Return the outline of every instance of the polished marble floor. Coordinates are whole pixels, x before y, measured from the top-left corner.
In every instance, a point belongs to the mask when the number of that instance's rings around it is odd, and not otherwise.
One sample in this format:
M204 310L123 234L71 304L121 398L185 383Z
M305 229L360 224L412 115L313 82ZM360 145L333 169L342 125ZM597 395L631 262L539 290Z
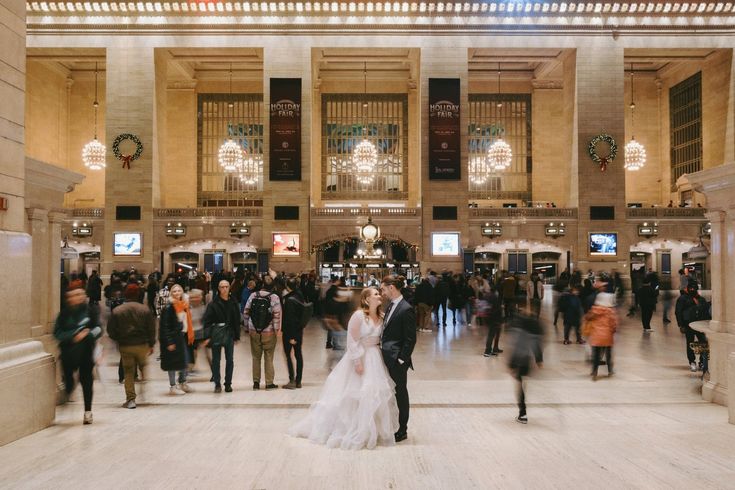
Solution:
M701 401L699 373L690 373L684 352L684 339L674 324L662 327L660 311L653 321L655 333L643 336L639 319L627 319L621 309L621 325L615 349L616 377L608 379L602 366L598 382L591 382L583 345L562 345L562 329L551 326L551 294L541 313L546 325L545 366L528 382L529 425L515 423L514 385L507 372L504 357L483 358L485 329L451 325L434 333L420 333L409 383L412 407L408 440L395 447L358 451L331 450L286 435L287 428L304 415L326 377L329 351L324 349L325 332L314 322L306 329L304 389L252 392L249 348L247 339L236 346L234 393L214 394L203 361L191 383L196 392L179 396L169 396L165 373L150 365L136 411L120 408L125 395L116 375L117 353L108 347L95 387L94 425L82 426L81 391L76 392L71 403L58 408L55 426L0 448L0 488L163 488L344 489L362 488L453 489L476 488L735 488L735 426L727 424L727 409ZM286 364L279 348L276 364L276 383L287 382Z

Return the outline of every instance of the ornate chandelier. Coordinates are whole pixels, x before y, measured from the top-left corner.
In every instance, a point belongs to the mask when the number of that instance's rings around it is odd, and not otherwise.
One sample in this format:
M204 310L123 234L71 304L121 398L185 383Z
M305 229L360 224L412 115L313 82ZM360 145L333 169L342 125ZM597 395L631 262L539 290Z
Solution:
M357 181L363 185L368 185L374 181L374 174L377 164L378 156L378 152L374 144L366 139L364 139L354 148L352 158L353 168L355 172Z
M472 184L478 186L484 184L487 180L491 171L484 156L474 157L469 159L469 177Z
M218 158L219 163L225 172L239 172L243 166L243 153L239 144L230 138L219 147Z
M512 162L512 151L510 145L507 143L501 137L495 141L488 150L487 155L487 166L493 171L501 171L510 167Z
M636 171L642 168L646 162L646 152L644 146L635 140L633 135L625 147L624 168L631 171ZM630 105L631 113L631 133L634 133L634 114L635 108L633 79L634 73L633 66L631 63L631 101Z
M243 166L243 151L239 144L235 142L232 138L230 138L220 146L218 153L218 159L219 163L225 172L240 172ZM228 108L233 108L232 97L232 64L230 64L229 77L229 96Z
M106 148L97 138L97 113L99 105L98 98L98 67L96 62L95 65L95 97L93 102L94 114L94 139L86 144L82 150L82 160L85 166L91 170L99 170L106 167Z
M243 159L240 171L240 181L244 184L250 186L257 184L259 177L261 173L262 161L260 158L246 155Z
M357 182L362 185L370 185L374 179L374 173L378 164L378 151L375 145L363 136L363 140L354 147L352 157L352 169L355 173ZM364 93L365 99L363 103L363 110L366 110L367 106L366 93L367 95L367 75L366 62L364 62ZM366 122L363 122L363 133L365 130Z

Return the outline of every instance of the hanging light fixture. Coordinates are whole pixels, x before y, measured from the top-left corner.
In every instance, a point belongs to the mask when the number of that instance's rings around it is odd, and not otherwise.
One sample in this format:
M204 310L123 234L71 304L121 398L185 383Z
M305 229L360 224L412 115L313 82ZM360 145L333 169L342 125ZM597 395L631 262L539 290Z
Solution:
M486 158L486 166L488 171L502 171L511 166L512 160L512 150L509 144L504 141L501 134L490 147L488 150ZM498 63L497 92L500 97L500 63ZM499 99L497 105L498 109L502 108L502 103Z
M242 165L240 169L240 181L244 184L250 186L254 185L257 183L262 171L262 159L255 155L249 155L245 154Z
M231 138L229 138L219 147L218 158L219 163L225 172L240 172L243 166L243 151L239 144ZM229 77L229 91L228 112L234 105L232 101L232 65L230 62Z
M86 144L82 150L82 160L85 166L91 170L99 170L106 167L106 148L97 138L97 114L99 105L98 98L98 65L95 61L95 97L93 102L94 114L94 139Z
M484 184L488 179L491 171L484 156L476 156L470 158L468 163L469 167L469 176L471 183L477 186Z
M374 179L374 175L378 162L378 151L375 145L366 138L365 131L367 124L367 118L366 114L367 110L367 75L366 62L364 62L364 91L363 114L363 124L362 128L363 134L363 138L361 142L354 147L352 157L352 168L356 176L356 180L362 185L366 186L371 184Z
M635 111L634 94L634 75L633 64L631 64L631 71L630 75L631 85L631 101L630 105L631 113L631 131L632 135L631 140L625 145L625 159L624 168L631 171L636 171L640 169L645 165L646 159L646 152L644 146L635 140L634 133L634 115Z

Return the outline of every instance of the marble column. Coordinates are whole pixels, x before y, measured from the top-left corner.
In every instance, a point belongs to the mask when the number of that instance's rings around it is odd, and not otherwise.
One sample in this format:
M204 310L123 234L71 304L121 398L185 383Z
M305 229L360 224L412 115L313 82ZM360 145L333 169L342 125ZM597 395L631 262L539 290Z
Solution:
M626 228L624 150L625 140L624 103L624 49L613 38L590 38L588 43L576 49L576 77L577 117L576 136L578 204L579 211L578 224L579 232L573 256L574 267L579 270L608 271L615 268L627 276L627 264L629 260L630 241L627 236ZM588 146L591 140L602 133L612 136L617 144L617 155L604 172L589 156ZM588 231L618 232L617 256L612 257L599 257L589 255ZM614 206L614 220L592 220L590 206ZM606 144L600 143L597 148L600 157L610 153Z
M60 271L61 251L59 244L62 238L61 234L66 214L58 211L51 211L48 216L49 226L49 239L47 243L49 266L48 282L50 292L48 296L47 306L46 325L45 333L51 334L56 315L60 310L60 294L61 280Z
M117 47L106 49L106 89L105 136L108 154L105 175L105 233L101 255L103 275L108 275L114 269L120 270L134 267L143 272L151 272L155 260L153 253L153 207L157 189L157 172L153 168L159 161L154 155L157 148L154 144L156 77L154 47ZM115 157L112 150L115 139L122 133L134 134L142 142L143 150L139 158L130 163L130 169L122 168L122 162ZM115 232L142 232L142 248L140 256L114 256L113 251L113 236ZM116 220L116 206L140 206L141 220ZM126 139L121 145L120 151L124 154L132 154L136 149L135 144Z
M423 225L419 236L422 241L419 252L422 272L426 273L427 269L459 271L463 270L463 259L461 250L468 245L470 238L465 226L458 225L468 223L469 215L468 207L469 193L466 143L469 117L468 90L468 76L469 66L467 49L456 47L425 47L421 49L420 70L420 119L415 127L421 128L421 156L420 160L421 184L420 194L422 201ZM460 79L460 121L461 149L460 180L429 180L429 80L433 78L449 78ZM436 257L431 255L431 235L433 231L440 232L460 231L460 256L454 257ZM457 206L457 222L433 221L433 206ZM411 119L409 126L415 122Z
M48 426L54 420L53 358L44 351L41 342L31 340L32 284L32 239L27 230L24 145L26 43L26 3L22 0L4 0L0 9L0 38L2 42L0 53L0 147L0 225L0 277L13 279L0 284L0 302L3 306L3 312L0 316L0 446Z
M272 251L272 232L287 232L300 233L301 257L270 257L270 267L276 271L298 272L314 267L309 251L311 238L309 226L310 220L309 192L311 184L312 148L312 127L310 118L312 106L311 75L311 49L296 39L284 38L278 47L270 47L264 48L263 58L264 130L264 176L262 238L262 248ZM301 180L270 182L269 177L270 161L269 157L270 137L270 103L276 101L270 99L270 78L301 78ZM274 205L299 206L299 221L274 221ZM319 165L319 161L314 161L313 165ZM314 129L319 132L319 125Z
M685 176L681 179L686 179L696 191L703 193L706 197L708 211L707 216L712 226L710 243L712 292L712 320L708 322L700 322L696 329L702 329L707 335L710 347L710 378L704 384L702 393L705 400L728 406L730 423L735 423L735 406L733 392L728 386L735 381L735 297L731 293L730 281L735 275L735 201L732 197L735 192L735 164L731 163Z
M27 212L31 235L33 237L32 246L33 264L31 274L31 280L33 285L49 285L49 271L50 267L48 248L49 236L48 209L27 208ZM34 294L34 306L31 310L31 337L39 337L45 333L48 314L48 294ZM41 286L40 292L49 291L50 285L45 287Z

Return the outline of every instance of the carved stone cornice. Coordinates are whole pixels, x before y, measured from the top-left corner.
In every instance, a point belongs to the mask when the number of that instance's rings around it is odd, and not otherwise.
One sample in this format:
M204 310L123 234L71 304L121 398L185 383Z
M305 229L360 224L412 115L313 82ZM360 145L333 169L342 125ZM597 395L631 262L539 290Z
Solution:
M25 180L26 186L33 186L58 192L71 192L77 184L81 183L85 176L76 172L71 171L34 159L26 157L25 162Z
M198 79L193 79L191 80L172 80L168 82L167 86L167 90L172 91L195 91L198 83Z
M32 221L40 221L45 222L48 218L50 212L46 209L32 207L30 208L26 208L26 212L29 220Z
M533 89L549 90L554 90L563 89L563 80L545 79L533 79L531 83Z
M684 175L676 181L678 186L680 182L683 184L689 184L695 191L704 193L707 199L707 208L711 211L715 211L720 210L725 211L731 208L733 201L732 197L735 192L735 163L730 163L691 174Z

